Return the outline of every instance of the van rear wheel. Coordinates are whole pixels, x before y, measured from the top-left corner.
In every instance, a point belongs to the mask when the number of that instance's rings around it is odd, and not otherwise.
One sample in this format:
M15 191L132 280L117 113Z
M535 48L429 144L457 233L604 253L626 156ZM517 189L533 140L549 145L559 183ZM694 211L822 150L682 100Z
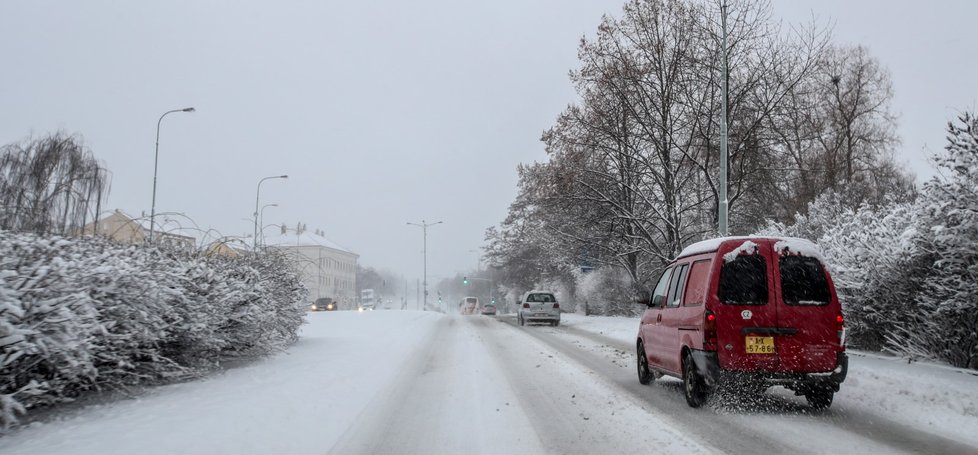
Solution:
M683 362L683 385L684 393L687 403L690 407L697 408L703 405L706 401L708 397L708 390L705 382L698 372L694 361L691 355L687 353L684 357Z
M818 410L823 410L829 408L833 402L834 394L833 390L825 388L818 388L807 392L805 394L806 399L812 408Z

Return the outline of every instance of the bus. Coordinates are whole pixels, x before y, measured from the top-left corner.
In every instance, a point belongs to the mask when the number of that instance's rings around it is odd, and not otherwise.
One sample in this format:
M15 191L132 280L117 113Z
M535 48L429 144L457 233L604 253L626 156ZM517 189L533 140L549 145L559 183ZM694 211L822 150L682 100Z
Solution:
M373 289L361 289L359 309L360 311L369 310L374 310L376 307L378 297Z

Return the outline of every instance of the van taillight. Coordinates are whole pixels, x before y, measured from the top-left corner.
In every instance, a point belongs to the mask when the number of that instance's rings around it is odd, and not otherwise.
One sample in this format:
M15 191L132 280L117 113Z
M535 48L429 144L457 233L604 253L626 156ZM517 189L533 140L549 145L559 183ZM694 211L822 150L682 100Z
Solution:
M844 317L841 313L837 315L836 319L837 335L841 343L843 342L844 332Z
M559 309L559 305L558 303L554 303L553 308L555 309Z
M529 303L524 303L522 307L525 308L530 308L530 307Z
M707 310L705 313L704 334L705 337L708 342L715 342L717 337L716 319L716 315L711 311Z

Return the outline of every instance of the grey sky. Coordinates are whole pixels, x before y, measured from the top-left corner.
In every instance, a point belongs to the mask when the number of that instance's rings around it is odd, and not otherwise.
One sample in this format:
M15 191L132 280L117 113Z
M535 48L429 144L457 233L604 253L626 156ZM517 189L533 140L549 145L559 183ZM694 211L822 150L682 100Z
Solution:
M265 224L304 221L311 229L324 229L332 240L361 254L361 264L400 271L410 280L420 275L421 231L405 222L445 221L429 230L429 274L432 280L475 265L485 228L501 221L516 192L516 164L545 158L538 136L575 95L565 75L576 65L576 48L581 35L592 35L603 13L619 13L621 1L536 0L475 2L443 0L391 1L217 2L0 1L0 144L60 129L79 134L114 174L109 206L133 213L150 212L155 124L164 111L193 105L198 112L170 114L162 123L157 211L186 213L202 228L214 228L230 235L251 234L256 183L265 175L290 174L289 180L264 183L261 204L280 204L265 211ZM835 42L862 43L892 71L903 145L900 155L920 177L931 175L920 150L943 147L943 123L960 109L974 109L978 92L973 80L978 44L967 35L978 12L978 2L911 3L825 0L775 2L775 14L792 23L815 17L835 22Z

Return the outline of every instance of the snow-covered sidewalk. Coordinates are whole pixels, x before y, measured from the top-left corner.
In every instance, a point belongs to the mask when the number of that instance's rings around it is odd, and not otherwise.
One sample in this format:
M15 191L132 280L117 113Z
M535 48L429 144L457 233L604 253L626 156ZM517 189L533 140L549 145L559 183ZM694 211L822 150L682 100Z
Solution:
M896 421L978 447L978 372L925 362L908 363L902 359L858 351L849 351L850 357L849 375L834 399L833 409L840 412L851 411L864 412L870 415L884 415ZM639 318L589 316L562 314L562 325L592 333L618 341L618 348L623 349L633 346L639 323ZM633 349L628 349L628 353L634 356Z

